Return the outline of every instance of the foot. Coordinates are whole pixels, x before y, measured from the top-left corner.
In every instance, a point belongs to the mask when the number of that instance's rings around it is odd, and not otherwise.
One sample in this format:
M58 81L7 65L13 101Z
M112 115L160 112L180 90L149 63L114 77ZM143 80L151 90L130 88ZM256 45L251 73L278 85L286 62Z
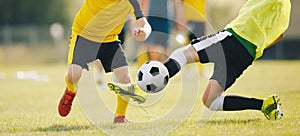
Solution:
M126 118L125 116L118 116L114 117L113 123L130 123Z
M140 105L140 103L144 103L146 99L145 96L146 98L147 93L140 89L137 84L133 84L129 87L122 87L112 83L109 83L107 84L110 90L115 92L116 94L120 94L122 96L127 96L131 97L134 101L137 101Z
M280 110L279 106L281 105L279 97L275 94L272 95L264 99L262 108L261 110L264 114L267 119L272 120L278 120L282 118L283 117L283 113Z
M70 112L73 100L76 95L76 93L71 92L66 88L64 93L62 97L58 106L58 110L60 115L63 117L67 116L69 113Z

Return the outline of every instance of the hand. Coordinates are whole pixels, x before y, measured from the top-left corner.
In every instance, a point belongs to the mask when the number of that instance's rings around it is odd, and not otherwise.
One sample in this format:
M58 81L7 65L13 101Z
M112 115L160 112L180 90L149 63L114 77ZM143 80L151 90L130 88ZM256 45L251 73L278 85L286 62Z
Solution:
M151 27L147 21L145 17L142 17L135 21L135 25L132 31L132 35L134 39L141 42L141 41L145 41L150 34L151 32Z

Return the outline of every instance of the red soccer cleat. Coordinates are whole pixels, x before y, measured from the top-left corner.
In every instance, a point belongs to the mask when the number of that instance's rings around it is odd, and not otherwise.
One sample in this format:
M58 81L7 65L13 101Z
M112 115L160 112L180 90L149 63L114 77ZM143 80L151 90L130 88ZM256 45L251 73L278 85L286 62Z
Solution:
M76 95L77 94L70 91L66 88L64 93L62 97L58 106L58 111L61 116L64 117L68 115L71 109L72 104L73 100Z
M114 117L113 123L130 123L126 118L125 116L116 116L118 117Z

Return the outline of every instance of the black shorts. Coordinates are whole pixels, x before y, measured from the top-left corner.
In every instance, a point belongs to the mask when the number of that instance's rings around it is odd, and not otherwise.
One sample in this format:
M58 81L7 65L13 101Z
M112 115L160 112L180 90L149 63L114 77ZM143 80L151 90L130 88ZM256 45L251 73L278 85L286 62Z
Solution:
M87 64L98 59L100 60L104 68L105 72L111 72L113 69L118 68L124 66L128 66L128 64L123 50L119 41L117 41L106 43L93 42L93 41L86 39L78 35L74 46L70 46L70 48L73 48L74 48L72 53L70 49L69 56L69 60L71 57L71 61L68 61L72 64L76 64L80 66L84 69L88 70L88 66Z
M243 72L247 67L251 65L254 59L243 45L230 33L226 31L222 31L217 33L199 38L192 40L191 44L192 44L197 51L201 63L207 63L211 62L214 63L214 71L211 79L218 81L218 82L224 90L230 87Z

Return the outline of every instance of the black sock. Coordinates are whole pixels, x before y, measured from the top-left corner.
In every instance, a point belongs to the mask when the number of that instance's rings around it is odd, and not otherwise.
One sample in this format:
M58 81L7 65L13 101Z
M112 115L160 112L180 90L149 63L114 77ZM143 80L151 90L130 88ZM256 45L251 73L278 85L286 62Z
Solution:
M179 64L176 60L169 58L164 64L168 70L169 74L169 78L173 77L174 75L180 71L180 69L181 69Z
M263 100L258 99L254 98L250 98L238 96L225 96L224 100L223 109L224 111L228 111L245 110L261 110L262 104L263 104Z

